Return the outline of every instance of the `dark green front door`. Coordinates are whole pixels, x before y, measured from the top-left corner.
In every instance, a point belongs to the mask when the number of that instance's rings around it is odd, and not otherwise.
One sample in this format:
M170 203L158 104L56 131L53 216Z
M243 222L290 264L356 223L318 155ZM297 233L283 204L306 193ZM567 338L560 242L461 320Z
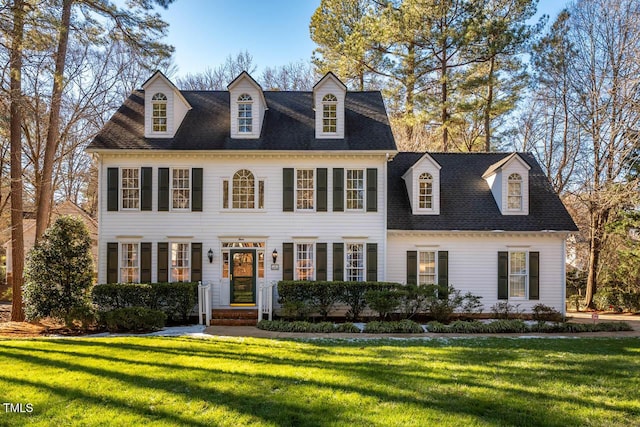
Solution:
M231 278L231 304L255 304L256 300L255 292L256 290L256 252L253 250L231 250L232 265Z

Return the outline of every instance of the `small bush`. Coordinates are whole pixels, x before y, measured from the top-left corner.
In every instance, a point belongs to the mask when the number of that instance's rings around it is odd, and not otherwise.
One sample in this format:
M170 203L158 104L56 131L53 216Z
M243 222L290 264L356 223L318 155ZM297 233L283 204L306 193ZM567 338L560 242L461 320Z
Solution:
M520 304L511 304L506 301L502 301L495 304L490 308L494 316L499 319L509 319L518 318L522 314L522 310L520 310Z
M111 283L109 284L97 284L92 290L92 298L93 302L97 307L99 311L108 311L121 308L134 307L143 307L152 308L152 288L150 284L127 283Z
M427 332L436 333L445 333L449 332L449 327L437 321L430 321L426 326Z
M448 325L448 332L453 333L463 333L467 334L476 333L482 333L484 329L485 324L481 323L477 321L464 321L458 320L460 321L455 321Z
M532 307L532 319L540 323L548 321L555 322L559 322L562 320L562 316L555 308L539 303Z
M397 310L400 305L402 295L397 288L385 287L385 288L375 289L370 289L365 292L365 298L370 308L377 312L380 320L384 320L388 318L389 314Z
M318 323L311 323L309 327L308 332L317 333L331 333L336 331L335 325L333 323L327 322L322 322Z
M336 325L336 327L335 332L346 333L360 333L361 331L359 328L352 323L348 322Z
M111 332L143 332L160 330L165 326L166 316L162 311L144 308L145 307L125 307L99 313L99 321Z
M514 319L503 319L499 320L496 320L490 323L483 324L482 333L520 333L529 332L529 328L522 320Z
M325 333L342 332L359 333L360 331L354 324L342 324L337 326L329 322L312 323L304 321L286 321L278 320L274 321L262 320L258 322L257 327L263 330L281 332L292 332L315 333Z
M382 322L378 321L368 322L365 326L363 333L424 333L422 326L410 320L406 319L395 322Z
M426 304L429 298L433 296L433 291L430 287L424 286L419 286L415 284L408 284L397 289L400 295L400 300L399 309L403 317L409 319L417 314L426 311Z

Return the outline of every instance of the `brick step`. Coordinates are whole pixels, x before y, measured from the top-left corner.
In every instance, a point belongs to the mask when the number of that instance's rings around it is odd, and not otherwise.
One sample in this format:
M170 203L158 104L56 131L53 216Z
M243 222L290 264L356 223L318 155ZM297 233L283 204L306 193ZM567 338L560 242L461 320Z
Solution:
M257 321L258 317L258 309L212 309L212 319L239 319L252 320Z
M255 319L221 319L211 319L211 326L256 326L257 322L257 318Z

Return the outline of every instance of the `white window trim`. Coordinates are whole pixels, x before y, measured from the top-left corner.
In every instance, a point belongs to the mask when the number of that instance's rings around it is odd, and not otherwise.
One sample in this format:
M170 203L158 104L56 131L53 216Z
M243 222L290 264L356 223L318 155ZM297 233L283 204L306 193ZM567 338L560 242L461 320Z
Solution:
M343 185L344 191L344 212L366 212L367 194L367 176L365 168L344 168L344 181ZM348 208L348 172L346 172L350 170L357 171L362 171L363 182L362 199L362 208L352 209Z
M321 125L321 134L325 135L329 135L333 136L338 134L339 123L338 112L338 107L339 101L336 95L332 93L326 93L321 101L322 110ZM335 106L335 131L324 131L324 123L325 119L324 115L325 111L325 106L329 106L331 105ZM325 98L331 94L335 100L325 100Z
M242 93L236 100L237 104L237 133L241 135L250 135L254 133L254 102L253 98L250 94L246 93ZM241 105L249 105L251 108L251 113L250 117L240 117L240 111ZM248 118L251 124L250 126L251 130L241 130L241 119L246 119ZM243 100L239 99L246 95L250 98L247 100Z
M174 244L187 244L187 258L188 266L180 268L187 268L187 279L185 282L191 282L191 272L192 264L191 253L192 249L191 246L191 242L184 239L174 239L169 242L168 252L169 252L168 266L169 270L168 275L169 282L174 282L173 273L172 258L173 252L172 248Z
M137 268L138 272L137 277L137 281L131 283L140 283L141 263L141 242L138 240L128 239L118 240L118 283L129 283L129 282L123 282L122 269L126 267L122 266L123 246L125 244L132 244L137 245L137 250L138 264Z
M304 280L299 278L297 266L299 260L298 257L298 245L311 245L312 252L311 257L312 274L310 279L303 279L306 280L312 281L316 280L316 255L316 246L315 241L307 240L295 240L294 243L294 280Z
M141 177L142 172L140 167L120 167L119 170L119 189L118 187L119 193L119 208L124 211L140 211L141 209L142 184L141 181L142 175ZM124 206L123 189L124 191L123 182L123 169L138 169L138 208L125 208Z
M429 286L433 285L438 286L438 249L429 250L422 248L424 249L418 249L417 258L417 281L418 285L425 286ZM420 257L421 253L434 253L434 283L430 285L429 284L421 285L420 282L420 274L421 276L420 267Z
M170 209L171 211L180 212L189 212L192 210L192 206L193 176L191 167L171 167L169 173L170 171L169 182L169 189ZM188 188L189 192L189 208L178 208L174 207L174 200L173 193L174 195L173 178L174 170L188 170L188 176L189 184Z
M258 177L252 170L248 169L254 176L254 208L233 208L233 177L239 169L230 176L222 177L220 181L220 212L249 212L253 213L258 212L266 212L266 207L268 199L267 196L267 177ZM259 209L259 189L261 180L263 183L264 188L263 193L263 207ZM224 181L228 182L227 207L224 206L225 201L224 194Z
M507 211L512 212L523 212L524 208L524 180L523 175L517 172L513 172L507 176L506 206ZM519 193L520 206L517 208L513 208L509 206L509 199L511 196L509 192L510 177L513 175L519 175L519 181L513 181L519 183L520 187L520 195Z
M345 241L344 244L344 267L343 276L345 281L349 281L349 276L348 272L349 268L348 263L348 246L353 244L362 245L362 282L366 282L367 274L367 247L366 242L362 241Z
M296 168L294 171L294 201L295 211L300 212L315 212L317 208L316 198L317 190L317 168ZM298 170L309 170L313 172L313 189L312 200L313 208L309 209L298 208Z
M510 248L508 252L508 300L519 301L524 301L529 299L529 276L530 272L529 257L529 251L525 249ZM511 259L513 253L524 253L525 258L524 291L524 295L520 297L511 297L511 277L512 276L511 269Z
M435 207L436 203L435 186L435 181L434 174L430 172L425 171L419 173L417 178L416 187L417 195L416 206L416 210L422 212L427 212L431 213L436 211ZM431 176L431 208L422 208L420 205L420 188L421 180L420 176L426 173Z
M166 93L162 92L156 92L153 96L152 94L150 117L151 120L150 125L150 130L151 134L156 135L168 135L170 132L170 125L169 110L168 106L169 102L169 97ZM154 104L161 104L165 105L165 110L166 130L162 131L154 130L154 118L153 114L154 110ZM163 95L167 99L161 100L155 100L152 98L159 94Z

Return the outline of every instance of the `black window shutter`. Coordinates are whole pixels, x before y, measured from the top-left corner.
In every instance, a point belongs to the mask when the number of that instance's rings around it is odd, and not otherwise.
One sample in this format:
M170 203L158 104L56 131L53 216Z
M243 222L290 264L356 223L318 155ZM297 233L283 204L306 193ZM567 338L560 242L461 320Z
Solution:
M283 243L283 280L294 280L294 250L293 243Z
M191 243L191 282L197 282L202 280L202 243Z
M529 300L539 300L539 252L529 252Z
M509 287L508 258L508 252L498 252L498 299L508 299Z
M407 251L406 260L406 284L412 284L416 285L418 283L417 272L417 251Z
M283 168L283 212L294 212L294 168Z
M368 212L377 212L377 168L370 168L366 170L367 177L366 178L366 197L367 201L366 210Z
M111 243L107 243L107 283L118 283L118 243Z
M119 201L119 168L107 168L107 211L118 211Z
M449 285L448 274L448 251L438 251L438 294L439 298L444 299L448 298L448 289Z
M158 168L158 211L169 211L169 168Z
M143 211L152 211L152 167L141 167L141 192L140 209Z
M344 211L344 168L333 168L333 211Z
M328 191L327 186L327 168L319 168L316 170L317 178L317 182L316 199L317 197L316 206L316 212L327 212L327 195Z
M168 242L158 242L157 246L158 250L157 258L157 281L161 283L169 281L168 274Z
M140 259L140 283L151 283L151 243L147 242L140 243L141 250Z
M327 281L327 243L316 243L316 280L321 281Z
M344 280L344 243L333 243L333 281L340 281Z
M203 208L203 168L192 168L192 204L191 204L193 212L202 212Z
M367 272L366 276L366 280L374 282L377 281L378 260L377 247L377 243L367 243L366 246L367 256L366 261L367 263L366 268Z

